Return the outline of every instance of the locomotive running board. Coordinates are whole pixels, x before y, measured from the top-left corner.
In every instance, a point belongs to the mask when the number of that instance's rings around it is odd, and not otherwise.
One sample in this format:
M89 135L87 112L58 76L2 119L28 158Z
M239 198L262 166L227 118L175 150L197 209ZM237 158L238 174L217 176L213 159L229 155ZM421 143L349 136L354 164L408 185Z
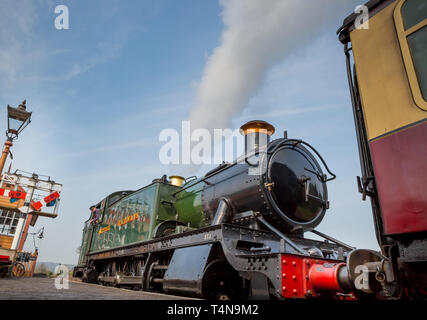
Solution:
M132 256L139 256L147 254L151 252L157 252L177 249L180 248L190 247L217 242L225 243L229 240L244 240L252 243L255 242L262 244L261 248L265 248L269 247L270 254L284 253L297 254L302 254L286 242L286 245L281 244L280 237L270 231L264 230L257 230L235 225L225 224L221 224L191 231L172 235L156 239L136 243L118 248L101 250L87 254L88 260L98 260ZM305 247L313 245L314 241L320 247L332 248L336 246L327 243L304 238L298 239L292 238L292 241L299 247ZM238 250L240 254L244 253L244 248L236 248L241 242L234 242L234 249ZM249 247L247 253L256 254L258 250L254 244L252 251Z
M223 234L232 231L238 231L242 237L247 237L252 239L252 237L259 238L268 239L273 242L279 243L277 236L269 231L251 229L235 225L221 224L191 231L172 235L152 240L136 243L115 249L106 249L86 254L89 260L97 260L139 255L154 252L169 250L206 244L217 242L222 242L224 238ZM275 251L279 252L279 247Z

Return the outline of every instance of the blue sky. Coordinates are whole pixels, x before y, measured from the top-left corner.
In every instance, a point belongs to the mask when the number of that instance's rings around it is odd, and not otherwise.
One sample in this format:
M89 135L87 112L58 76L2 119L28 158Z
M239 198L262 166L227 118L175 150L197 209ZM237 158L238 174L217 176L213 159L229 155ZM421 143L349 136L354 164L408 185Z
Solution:
M15 1L1 0L0 5L0 107L0 125L6 126L6 104L17 106L23 99L27 99L27 109L34 112L32 121L13 146L13 168L50 175L55 180L64 184L60 215L57 219L40 218L35 228L45 227L46 238L40 244L40 261L75 263L77 259L76 249L80 244L82 227L89 214L89 206L115 190L138 189L165 173L172 174L172 169L160 163L158 157L161 144L158 140L160 131L166 128L179 128L182 121L188 118L207 59L219 44L224 27L221 14L223 8L217 0L123 1L114 0L82 1ZM234 128L251 119L258 118L271 122L277 129L276 138L286 129L290 137L301 138L316 146L338 178L329 184L330 209L319 230L357 247L377 248L369 202L362 202L357 190L355 176L361 174L346 76L343 49L335 33L344 18L360 2L349 0L338 9L331 6L332 18L312 40L299 47L269 70L260 89L252 97L244 110L231 120ZM62 3L69 7L70 30L56 30L54 7ZM32 239L28 238L26 247L32 250Z

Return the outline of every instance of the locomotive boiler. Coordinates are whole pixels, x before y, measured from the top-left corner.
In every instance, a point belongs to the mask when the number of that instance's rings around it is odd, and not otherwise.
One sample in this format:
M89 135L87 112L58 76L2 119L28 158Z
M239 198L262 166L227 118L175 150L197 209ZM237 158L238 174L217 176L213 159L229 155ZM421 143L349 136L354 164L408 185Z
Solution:
M242 126L241 132L245 137L246 152L244 156L232 163L221 165L208 173L203 177L187 184L175 194L176 199L174 205L180 220L189 223L195 227L219 224L232 221L255 228L259 227L252 219L248 219L248 212L256 212L259 218L266 224L270 224L283 233L295 233L299 230L314 228L321 222L328 206L326 183L328 179L324 174L318 162L306 146L312 147L301 140L285 139L278 139L270 142L270 137L274 132L274 127L264 121L252 121Z
M123 191L112 194L94 206L92 216L85 224L79 262L73 273L86 281L109 285L138 287L146 290L213 299L224 298L299 298L329 296L338 297L352 297L349 273L343 262L353 248L314 229L322 220L329 206L326 182L335 178L318 152L309 144L301 140L289 139L286 134L281 138L269 141L275 130L271 124L258 120L249 122L241 127L241 132L245 137L245 154L231 163L224 163L199 178L185 179L179 176L163 177L136 191ZM307 231L324 237L326 241L311 240L304 236Z

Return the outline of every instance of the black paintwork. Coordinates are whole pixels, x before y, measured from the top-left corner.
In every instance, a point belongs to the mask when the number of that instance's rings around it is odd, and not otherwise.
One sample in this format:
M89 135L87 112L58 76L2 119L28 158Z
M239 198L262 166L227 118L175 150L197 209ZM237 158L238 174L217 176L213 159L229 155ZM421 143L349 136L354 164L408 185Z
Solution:
M227 203L231 212L228 222L232 221L235 216L247 211L259 212L270 223L283 232L288 233L298 228L308 229L317 226L321 221L327 208L327 189L322 170L312 154L302 144L295 140L279 139L270 143L266 152L259 154L256 161L250 155L246 161L241 161L217 169L211 172L204 178L205 184L202 195L203 210L208 221L212 221L217 211L220 202L223 198ZM253 175L250 170L254 168L254 162L260 168L266 168L265 173L260 175Z

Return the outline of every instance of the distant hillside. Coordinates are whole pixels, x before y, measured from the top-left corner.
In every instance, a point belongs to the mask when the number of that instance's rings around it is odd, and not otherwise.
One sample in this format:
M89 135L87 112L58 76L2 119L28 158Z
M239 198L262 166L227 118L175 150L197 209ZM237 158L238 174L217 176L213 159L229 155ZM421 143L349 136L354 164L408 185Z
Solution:
M35 272L38 272L39 269L44 268L40 266L44 265L47 269L47 270L53 273L54 272L56 267L62 263L50 262L46 262L38 261L36 265ZM65 265L71 272L75 265L69 264L62 264Z

